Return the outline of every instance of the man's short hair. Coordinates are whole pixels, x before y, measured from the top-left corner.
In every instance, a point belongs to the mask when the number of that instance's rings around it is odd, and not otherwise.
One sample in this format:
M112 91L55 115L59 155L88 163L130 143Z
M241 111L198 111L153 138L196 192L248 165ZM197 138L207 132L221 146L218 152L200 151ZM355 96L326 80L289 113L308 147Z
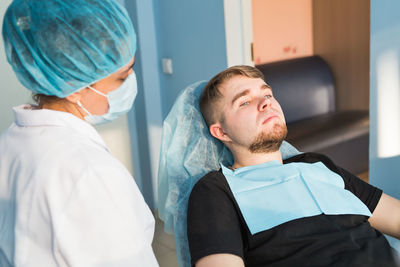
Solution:
M260 78L264 80L264 75L256 68L251 66L243 65L237 65L229 68L219 73L210 80L206 85L204 89L200 98L200 109L203 116L208 126L209 126L219 121L223 122L224 118L219 105L220 100L223 95L221 93L219 89L222 84L228 81L232 78L236 76L243 76L251 78Z

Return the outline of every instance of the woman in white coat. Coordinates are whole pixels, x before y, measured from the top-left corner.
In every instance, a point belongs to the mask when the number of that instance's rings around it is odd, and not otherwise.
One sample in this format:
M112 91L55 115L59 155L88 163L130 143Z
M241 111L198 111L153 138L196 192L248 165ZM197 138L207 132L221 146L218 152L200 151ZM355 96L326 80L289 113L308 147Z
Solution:
M119 161L112 156L101 138L92 125L113 120L130 109L136 95L136 78L132 69L136 47L136 35L126 10L113 0L13 0L4 17L3 34L7 57L21 83L34 94L37 105L23 105L14 108L15 121L0 137L0 266L158 266L151 245L154 232L154 219L131 175Z

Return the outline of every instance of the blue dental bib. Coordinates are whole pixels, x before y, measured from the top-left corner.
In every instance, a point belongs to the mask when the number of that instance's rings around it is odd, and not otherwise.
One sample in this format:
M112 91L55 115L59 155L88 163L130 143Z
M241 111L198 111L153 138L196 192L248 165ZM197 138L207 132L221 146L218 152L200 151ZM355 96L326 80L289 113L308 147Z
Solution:
M249 166L233 170L221 165L223 173L237 202L251 234L255 234L292 220L321 214L334 215L340 215L349 214L371 216L371 213L365 204L349 191L344 188L344 181L339 175L331 171L321 162L313 163L295 163L283 164L278 161L273 161L262 164Z

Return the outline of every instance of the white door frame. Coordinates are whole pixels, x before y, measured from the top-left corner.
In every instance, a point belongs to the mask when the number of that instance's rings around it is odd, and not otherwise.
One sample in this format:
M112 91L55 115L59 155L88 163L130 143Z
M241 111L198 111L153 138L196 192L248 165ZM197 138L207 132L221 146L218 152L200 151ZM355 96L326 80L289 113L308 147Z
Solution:
M225 33L226 37L227 65L229 67L235 65L248 65L255 66L252 57L253 30L252 28L252 0L224 0Z

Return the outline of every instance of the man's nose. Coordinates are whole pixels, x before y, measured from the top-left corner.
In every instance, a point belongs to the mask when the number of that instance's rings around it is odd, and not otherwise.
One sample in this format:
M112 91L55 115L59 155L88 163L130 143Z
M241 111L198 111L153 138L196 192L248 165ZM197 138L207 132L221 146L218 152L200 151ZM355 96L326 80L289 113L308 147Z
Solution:
M262 111L263 111L271 106L271 100L269 98L263 97L262 98L262 99L259 104L259 110Z

